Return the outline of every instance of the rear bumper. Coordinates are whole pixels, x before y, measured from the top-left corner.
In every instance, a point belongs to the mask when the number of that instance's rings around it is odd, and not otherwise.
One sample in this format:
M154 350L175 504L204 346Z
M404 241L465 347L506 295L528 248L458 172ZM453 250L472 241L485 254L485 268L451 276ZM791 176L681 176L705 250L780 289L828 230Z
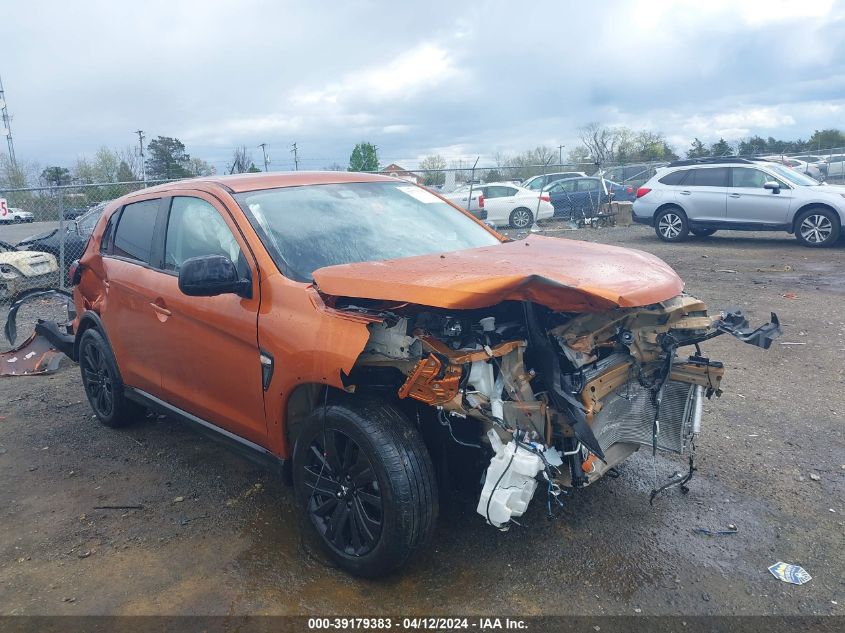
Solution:
M653 226L653 217L647 216L638 216L632 210L632 218L633 222L649 226Z
M48 340L54 347L72 360L76 361L75 352L75 336L61 330L59 325L54 321L43 321L39 320L36 324L35 328L35 332Z

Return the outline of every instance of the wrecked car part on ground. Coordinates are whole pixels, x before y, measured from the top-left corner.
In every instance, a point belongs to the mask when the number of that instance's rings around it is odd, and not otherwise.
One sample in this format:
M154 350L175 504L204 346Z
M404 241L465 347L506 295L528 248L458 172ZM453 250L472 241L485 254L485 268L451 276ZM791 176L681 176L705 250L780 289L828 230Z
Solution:
M690 456L690 471L654 488L652 498L663 489L677 485L684 487L693 473L694 443L701 429L703 399L721 395L722 364L702 356L697 344L724 333L765 349L780 332L776 315L772 314L772 322L752 332L739 312L710 317L703 303L683 293L674 298L647 306L577 314L557 312L530 302L504 302L492 308L460 311L403 306L384 311L347 301L336 308L377 315L384 320L370 325L370 338L346 383L366 387L369 368L394 368L401 379L396 394L434 407L453 438L461 424L471 418L481 423L482 435L462 445L482 447L491 457L476 510L492 525L501 528L524 513L540 482L546 490L549 514L563 488L590 485L641 447ZM683 355L680 348L694 346L693 354Z
M64 354L72 357L72 352L62 341L62 328L66 333L71 331L71 324L76 315L72 297L68 291L57 289L34 289L18 295L9 307L4 328L4 337L14 348L0 354L0 376L20 376L41 375L56 372ZM23 342L15 346L19 331L17 319L21 308L28 305L42 317L53 311L46 304L57 298L59 301L59 311L64 312L63 319L46 321L39 318L34 324L34 330Z

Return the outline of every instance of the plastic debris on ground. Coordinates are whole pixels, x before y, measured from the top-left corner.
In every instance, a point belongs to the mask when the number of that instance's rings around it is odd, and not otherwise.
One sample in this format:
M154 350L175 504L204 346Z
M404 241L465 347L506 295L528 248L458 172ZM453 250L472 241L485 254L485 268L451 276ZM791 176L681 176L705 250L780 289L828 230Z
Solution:
M767 568L775 577L784 582L799 585L809 582L812 578L808 572L798 565L783 563L785 562L779 562Z

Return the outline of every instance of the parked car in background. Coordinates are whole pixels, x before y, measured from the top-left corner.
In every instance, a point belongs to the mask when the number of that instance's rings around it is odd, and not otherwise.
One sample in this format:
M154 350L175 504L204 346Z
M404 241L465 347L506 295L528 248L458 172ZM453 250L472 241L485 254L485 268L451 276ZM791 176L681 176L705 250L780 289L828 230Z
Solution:
M845 154L839 154L837 155L832 155L827 158L828 169L827 174L828 178L838 180L845 179Z
M66 220L74 220L79 217L85 214L89 210L85 208L75 207L70 207L63 210L63 218Z
M44 232L27 237L17 243L16 248L20 250L48 252L53 255L58 262L61 258L62 241L64 245L64 261L63 272L66 272L71 262L80 256L103 210L110 201L105 201L96 205L75 220L66 224L63 237L58 227Z
M554 209L554 216L567 219L593 217L601 205L611 199L615 201L633 201L635 197L635 190L632 186L624 185L608 180L597 177L583 177L563 180L553 183L547 187L545 191L549 196Z
M440 194L446 199L456 204L469 212L477 218L483 220L487 220L487 212L485 208L485 200L483 192L480 185L471 185L467 184L459 187L450 192Z
M667 162L660 162L658 163L645 163L624 165L613 167L609 167L600 171L598 176L602 176L606 179L624 185L628 185L634 188L638 187L655 175L659 169L666 166Z
M811 247L831 247L838 239L845 217L845 187L825 184L780 164L751 159L727 158L677 162L638 189L633 207L633 221L653 226L660 239L669 242L685 241L689 233L701 237L710 236L718 230L770 230L791 232L801 244Z
M560 172L534 176L525 180L520 186L523 188L536 191L540 191L544 189L553 182L568 178L586 176L586 172L576 171L571 171L567 172Z
M21 292L32 289L44 289L55 288L59 281L59 274L56 260L53 255L43 252L22 252L6 242L0 242L0 301L11 300Z
M806 175L818 181L824 180L824 176L819 166L805 161L779 155L777 156L770 156L764 157L761 159L773 163L782 164L798 172Z
M5 215L0 215L0 223L31 223L34 221L34 217L33 213L25 211L19 208L9 207Z
M484 197L484 204L487 222L498 227L507 226L517 229L523 229L531 227L537 214L537 220L544 220L553 217L554 210L549 196L545 193L534 191L513 185L508 182L495 182L479 185Z
M803 155L801 156L795 156L789 157L797 160L802 161L815 166L819 169L821 175L826 176L828 172L828 162L826 157L813 155Z

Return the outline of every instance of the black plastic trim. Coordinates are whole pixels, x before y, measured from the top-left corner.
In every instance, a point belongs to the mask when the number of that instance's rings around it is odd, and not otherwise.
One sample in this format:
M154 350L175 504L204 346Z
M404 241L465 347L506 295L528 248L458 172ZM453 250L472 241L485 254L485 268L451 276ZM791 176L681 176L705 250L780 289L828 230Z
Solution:
M277 456L264 447L237 435L154 396L142 390L127 386L124 392L127 398L167 415L171 415L190 425L203 434L216 441L223 443L240 454L256 462L280 471L284 466L285 460Z

